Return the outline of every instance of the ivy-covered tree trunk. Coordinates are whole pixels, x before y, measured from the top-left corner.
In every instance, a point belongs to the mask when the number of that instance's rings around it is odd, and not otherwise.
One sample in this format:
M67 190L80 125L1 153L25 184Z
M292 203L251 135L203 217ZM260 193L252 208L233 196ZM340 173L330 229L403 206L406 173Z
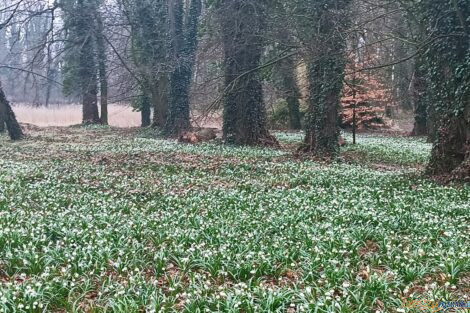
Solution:
M190 89L196 57L196 51L198 42L197 37L199 17L202 10L202 4L201 0L192 0L190 4L188 13L184 22L183 2L179 0L173 8L173 20L172 35L174 39L172 45L173 54L176 65L171 75L170 84L170 103L167 122L166 121L165 131L168 136L177 135L190 128L190 110L189 97Z
M450 175L453 179L470 181L470 103L467 101L467 108L458 116L452 116L452 114L446 114L440 119L436 142L433 148L430 162L428 166L428 173L435 175Z
M341 94L343 88L343 84L345 61L341 54L337 57L329 57L322 60L316 61L309 65L308 79L310 86L310 93L309 106L306 118L306 133L304 150L313 154L319 157L333 157L338 153L340 132L339 123L339 110ZM335 51L341 51L340 47Z
M133 61L139 77L140 90L144 89L151 102L151 109L153 107L152 126L157 128L164 129L168 115L168 100L170 61L168 57L169 43L169 15L170 11L169 6L174 1L162 0L135 0L122 2L131 25L132 53ZM143 110L142 115L142 125L147 125L147 115L149 112L149 108L138 107Z
M260 75L257 69L260 65L261 57L264 49L263 38L263 30L265 26L265 11L266 1L256 1L238 0L230 1L226 0L221 3L220 17L223 39L225 67L225 88L223 122L223 136L227 143L242 145L277 145L276 139L269 134L267 127L266 111L263 99L263 92Z
M339 152L340 120L339 113L340 101L342 93L346 62L346 40L343 32L349 26L348 9L349 0L326 1L312 1L312 7L306 8L310 19L307 23L315 23L312 27L317 30L312 34L306 27L306 37L309 45L306 50L306 54L310 94L309 105L305 123L306 133L303 150L317 157L326 158L335 157Z
M72 94L80 96L82 101L82 124L98 124L100 121L97 102L98 86L98 72L96 56L95 22L98 6L96 0L84 0L70 1L62 0L62 8L64 12L64 28L66 31L66 49L64 67L64 89L66 94Z
M6 126L9 136L13 140L19 140L23 137L23 133L21 128L11 107L6 97L2 88L1 83L0 84L0 121L3 121Z
M428 170L429 174L449 176L454 179L459 179L470 181L470 53L470 20L462 17L470 16L470 2L463 0L434 1L428 0L421 3L421 7L425 13L425 17L434 36L440 36L440 38L430 46L425 55L427 62L429 83L428 90L433 96L432 103L436 118L437 136L432 152ZM447 16L439 22L435 23L435 16Z

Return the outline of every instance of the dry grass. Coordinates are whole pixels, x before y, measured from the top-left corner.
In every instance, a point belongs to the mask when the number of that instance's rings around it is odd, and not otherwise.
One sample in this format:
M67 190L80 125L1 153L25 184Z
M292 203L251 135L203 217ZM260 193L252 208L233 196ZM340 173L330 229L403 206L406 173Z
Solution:
M13 109L17 116L18 120L22 123L27 123L42 127L53 126L67 126L80 124L82 117L81 106L77 105L66 105L43 107L36 107L24 104L16 104ZM109 111L109 121L110 125L118 127L133 127L140 126L140 112L133 112L129 106L119 105L110 105L108 109Z

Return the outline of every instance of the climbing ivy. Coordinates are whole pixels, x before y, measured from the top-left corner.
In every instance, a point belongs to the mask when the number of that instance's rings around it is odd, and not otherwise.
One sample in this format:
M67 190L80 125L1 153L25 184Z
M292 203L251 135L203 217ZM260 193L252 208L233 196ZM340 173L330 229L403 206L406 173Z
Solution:
M437 134L428 171L433 174L451 174L459 178L469 179L470 165L470 47L470 36L469 32L470 20L470 3L465 0L449 0L443 1L423 0L415 2L416 13L420 15L426 24L425 34L427 40L423 54L426 69L427 93L435 119Z

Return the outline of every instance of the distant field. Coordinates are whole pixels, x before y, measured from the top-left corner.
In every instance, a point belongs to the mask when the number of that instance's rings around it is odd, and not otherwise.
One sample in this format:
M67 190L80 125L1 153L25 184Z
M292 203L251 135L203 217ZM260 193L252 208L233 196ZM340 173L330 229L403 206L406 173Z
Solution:
M80 124L82 120L82 109L80 105L52 105L48 107L37 107L26 104L15 104L13 108L20 123L32 124L41 127L68 126ZM109 122L111 126L123 128L133 127L137 127L141 125L141 119L140 112L135 112L131 107L124 105L110 105L108 109L109 111ZM193 113L193 125L199 127L221 128L221 118L217 114L204 118L200 118L198 113Z
M21 104L14 106L14 110L17 115L18 119L21 123L28 123L43 127L46 126L67 126L80 124L82 116L81 106L77 105L55 105L47 107L37 107L29 105ZM132 108L124 105L109 105L109 119L110 125L118 127L135 127L140 125L140 113L132 111Z

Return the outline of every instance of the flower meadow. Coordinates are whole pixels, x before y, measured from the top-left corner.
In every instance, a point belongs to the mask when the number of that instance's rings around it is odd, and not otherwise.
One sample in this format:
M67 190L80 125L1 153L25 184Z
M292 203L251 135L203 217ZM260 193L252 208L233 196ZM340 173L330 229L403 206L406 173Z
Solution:
M470 186L442 186L422 176L421 171L429 156L430 145L419 139L359 134L357 146L346 146L338 162L327 164L296 157L287 149L238 148L215 144L181 145L172 141L153 139L138 131L101 128L47 128L33 131L25 141L13 143L0 136L0 312L333 312L406 312L401 303L414 300L447 301L470 301ZM301 141L301 134L279 134L278 139L286 145Z

